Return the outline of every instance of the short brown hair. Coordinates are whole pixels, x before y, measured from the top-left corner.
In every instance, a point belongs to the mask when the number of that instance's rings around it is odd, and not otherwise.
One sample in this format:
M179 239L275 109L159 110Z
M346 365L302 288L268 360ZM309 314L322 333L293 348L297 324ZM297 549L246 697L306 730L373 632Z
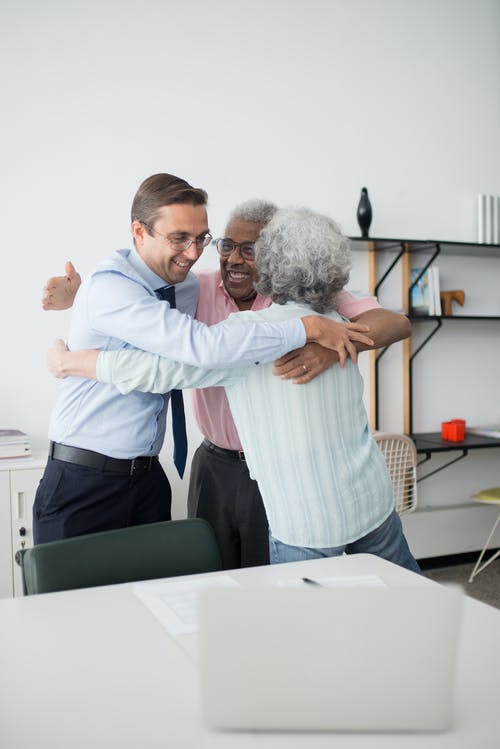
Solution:
M149 177L142 182L137 191L132 204L131 215L131 221L135 220L152 227L159 216L159 209L164 206L175 204L206 205L208 197L206 192L200 188L195 188L183 179L170 174L160 173Z

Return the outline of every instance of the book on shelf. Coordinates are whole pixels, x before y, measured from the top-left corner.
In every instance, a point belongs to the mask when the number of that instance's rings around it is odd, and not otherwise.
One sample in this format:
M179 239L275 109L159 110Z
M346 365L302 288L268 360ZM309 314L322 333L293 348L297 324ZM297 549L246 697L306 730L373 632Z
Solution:
M496 439L500 439L500 423L495 425L487 425L483 426L471 427L467 426L467 433L482 436L490 437Z
M439 266L432 265L429 270L431 271L431 288L433 295L433 304L434 306L432 314L436 316L441 316L442 312L440 296L440 289L439 270Z
M411 311L413 315L432 316L441 316L441 311L439 273L439 267L432 265L422 273L423 269L419 267L412 268L410 276L413 286L411 290Z
M19 430L13 429L0 429L0 459L26 457L31 456L31 441L27 434Z

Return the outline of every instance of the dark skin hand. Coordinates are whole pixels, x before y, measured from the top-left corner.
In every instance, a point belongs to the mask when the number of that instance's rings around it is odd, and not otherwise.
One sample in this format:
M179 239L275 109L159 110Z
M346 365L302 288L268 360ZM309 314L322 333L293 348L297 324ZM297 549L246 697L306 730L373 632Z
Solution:
M339 356L337 352L323 347L316 343L311 342L300 348L287 354L274 362L273 373L283 379L290 379L297 384L304 384L310 381L334 364L339 363ZM363 323L368 326L368 334L373 341L373 345L369 346L359 341L353 342L357 352L381 348L411 336L411 323L404 315L384 309L378 308L363 313L353 318L353 322Z

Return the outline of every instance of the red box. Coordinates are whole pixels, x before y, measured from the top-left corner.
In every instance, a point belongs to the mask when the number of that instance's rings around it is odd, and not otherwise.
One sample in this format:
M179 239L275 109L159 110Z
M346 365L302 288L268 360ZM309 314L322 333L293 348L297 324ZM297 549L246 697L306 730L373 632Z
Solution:
M441 436L444 441L463 442L465 435L465 429L466 423L464 419L454 419L446 422L442 422L441 427Z

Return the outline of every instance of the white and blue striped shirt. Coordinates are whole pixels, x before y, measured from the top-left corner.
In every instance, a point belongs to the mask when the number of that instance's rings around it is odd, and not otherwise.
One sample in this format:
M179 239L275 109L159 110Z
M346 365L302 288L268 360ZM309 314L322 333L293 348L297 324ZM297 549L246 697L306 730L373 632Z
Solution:
M357 366L349 359L344 368L335 365L306 385L296 385L272 375L272 365L211 371L184 365L142 352L128 350L119 352L104 352L99 356L97 373L100 380L114 383L122 393L136 390L164 392L174 388L224 385L251 475L258 482L272 534L282 542L292 545L319 548L343 545L362 537L379 526L392 511L394 504L391 482L384 459L371 434L362 398L363 382ZM285 320L305 315L305 305L289 303L283 306L274 305L258 312L240 312L228 317L230 323ZM329 318L341 320L337 313L330 313Z

